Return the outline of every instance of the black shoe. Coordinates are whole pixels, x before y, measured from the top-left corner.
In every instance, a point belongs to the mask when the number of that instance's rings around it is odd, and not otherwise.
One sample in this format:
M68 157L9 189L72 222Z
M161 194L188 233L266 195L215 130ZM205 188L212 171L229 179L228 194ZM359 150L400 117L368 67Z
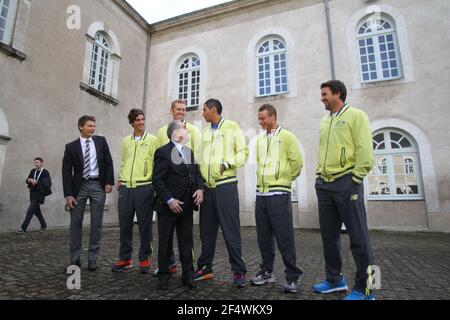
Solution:
M190 289L195 289L197 287L194 281L192 280L182 280L183 285Z
M167 291L169 288L168 281L166 280L159 280L159 288L160 290Z
M171 276L170 274L160 274L159 272L158 277L159 287L160 289L165 291L169 289L169 280Z
M88 265L88 271L91 271L92 272L97 270L97 266L96 262L89 262Z

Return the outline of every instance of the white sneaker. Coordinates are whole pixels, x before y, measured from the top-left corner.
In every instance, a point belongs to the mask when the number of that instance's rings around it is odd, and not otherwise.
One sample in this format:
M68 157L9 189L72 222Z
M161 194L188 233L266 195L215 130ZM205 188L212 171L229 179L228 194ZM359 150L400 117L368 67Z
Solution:
M266 271L261 270L249 281L254 285L263 285L267 283L274 283L275 281L276 280L274 275L273 274Z
M295 281L290 283L287 283L283 286L284 292L291 293L296 293L298 289L297 288L297 284Z

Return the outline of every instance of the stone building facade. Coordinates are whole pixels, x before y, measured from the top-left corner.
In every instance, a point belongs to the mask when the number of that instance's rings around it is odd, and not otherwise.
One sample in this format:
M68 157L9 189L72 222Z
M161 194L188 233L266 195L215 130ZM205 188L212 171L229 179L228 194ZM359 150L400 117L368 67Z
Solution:
M220 99L224 106L224 117L238 122L245 133L251 152L248 164L239 171L239 183L242 225L254 225L255 178L254 152L256 135L258 131L257 110L262 103L270 103L277 106L280 124L297 135L305 162L302 174L294 186L294 222L297 227L318 228L317 202L314 189L315 169L317 158L319 120L326 113L320 101L320 84L334 76L347 84L349 103L367 112L371 121L374 140L375 168L365 181L369 225L373 229L450 231L450 135L446 124L449 119L445 106L450 97L446 89L450 65L446 53L450 48L448 37L443 37L449 25L449 3L445 0L289 0L278 1L258 0L237 0L150 25L125 2L118 0L60 0L0 0L2 5L10 9L0 43L0 231L16 229L24 215L28 201L24 181L34 157L40 155L46 160L45 165L53 174L54 194L47 199L44 210L51 226L65 226L68 222L61 191L61 161L64 144L77 136L76 121L81 114L91 114L97 117L98 132L108 137L118 175L121 137L131 132L125 117L130 108L140 106L146 110L148 131L155 134L158 128L170 120L169 104L175 98L186 99L189 107L188 120L201 127L206 125L201 114L202 102L211 97ZM107 197L108 210L104 222L117 222L117 193Z

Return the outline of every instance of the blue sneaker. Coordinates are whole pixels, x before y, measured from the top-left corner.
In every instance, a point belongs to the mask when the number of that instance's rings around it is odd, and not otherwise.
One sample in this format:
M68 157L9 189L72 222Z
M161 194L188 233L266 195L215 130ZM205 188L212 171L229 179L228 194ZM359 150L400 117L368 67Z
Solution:
M375 299L374 295L371 294L367 295L361 292L354 290L351 293L345 297L344 300L375 300Z
M336 284L333 284L325 280L313 286L313 290L318 293L322 293L324 294L341 291L348 291L348 287L346 283L345 278L342 277L340 281Z

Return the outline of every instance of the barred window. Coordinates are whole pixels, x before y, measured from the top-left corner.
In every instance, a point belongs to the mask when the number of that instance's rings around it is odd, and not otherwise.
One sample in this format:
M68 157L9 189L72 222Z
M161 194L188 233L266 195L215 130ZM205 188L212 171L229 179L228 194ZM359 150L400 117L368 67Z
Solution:
M402 77L399 49L397 35L394 22L387 17L377 18L370 16L363 21L358 28L356 40L357 40L359 52L362 82L366 83L398 79Z
M286 44L282 39L277 37L264 40L258 48L256 53L257 75L257 96L264 96L284 93L288 92L288 77Z
M91 59L90 71L89 86L104 93L106 93L107 80L108 76L108 69L110 64L109 60L111 54L110 45L107 39L102 33L98 32L95 36L95 41L93 44Z
M178 69L178 98L186 101L187 108L199 107L200 89L200 60L197 56L193 55L184 59Z
M396 130L387 129L374 133L373 139L375 166L368 176L369 200L398 200L423 199L422 182L420 174L420 167L419 154L413 139L406 134Z

